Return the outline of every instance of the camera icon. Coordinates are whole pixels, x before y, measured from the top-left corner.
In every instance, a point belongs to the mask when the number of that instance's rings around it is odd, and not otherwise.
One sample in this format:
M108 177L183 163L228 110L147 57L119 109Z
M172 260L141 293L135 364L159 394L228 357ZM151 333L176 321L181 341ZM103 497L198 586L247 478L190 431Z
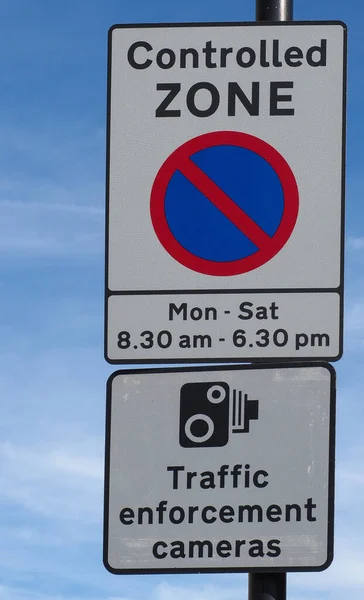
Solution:
M233 433L249 433L250 421L258 419L258 400L249 400L247 394L243 395L242 391L233 389L231 393L229 385L223 382L186 383L182 386L180 396L180 415L179 442L182 447L218 447L226 445L229 439L229 430Z

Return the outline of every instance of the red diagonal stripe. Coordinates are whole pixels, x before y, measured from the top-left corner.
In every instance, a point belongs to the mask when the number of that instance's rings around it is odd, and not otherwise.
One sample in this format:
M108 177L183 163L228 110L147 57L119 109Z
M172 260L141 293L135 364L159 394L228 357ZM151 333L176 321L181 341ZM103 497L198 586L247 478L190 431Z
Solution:
M183 162L181 161L178 166L178 170L218 209L259 249L272 242L271 238L252 218L245 212L188 157Z

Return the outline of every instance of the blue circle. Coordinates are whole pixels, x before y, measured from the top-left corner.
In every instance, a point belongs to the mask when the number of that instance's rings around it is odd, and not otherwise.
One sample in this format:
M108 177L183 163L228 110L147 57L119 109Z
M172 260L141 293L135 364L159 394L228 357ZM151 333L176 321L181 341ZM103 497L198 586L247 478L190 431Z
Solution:
M219 145L202 149L189 158L269 236L273 237L279 226L283 215L284 205L284 195L281 181L271 165L257 153L243 147L230 145ZM165 194L165 214L168 225L175 239L187 250L197 257L216 262L226 262L246 258L260 249L236 226L201 192L177 169L170 180Z

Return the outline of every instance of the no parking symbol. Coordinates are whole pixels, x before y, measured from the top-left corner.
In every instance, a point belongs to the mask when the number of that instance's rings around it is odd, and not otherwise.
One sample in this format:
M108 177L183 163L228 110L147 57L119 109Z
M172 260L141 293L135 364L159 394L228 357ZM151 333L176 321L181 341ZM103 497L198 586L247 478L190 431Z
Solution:
M167 252L176 260L189 269L208 275L228 276L241 274L255 269L271 260L285 245L292 233L298 216L299 196L296 180L290 167L280 153L265 141L249 134L231 131L220 131L201 135L188 141L176 149L162 165L154 181L151 194L151 218L156 235Z

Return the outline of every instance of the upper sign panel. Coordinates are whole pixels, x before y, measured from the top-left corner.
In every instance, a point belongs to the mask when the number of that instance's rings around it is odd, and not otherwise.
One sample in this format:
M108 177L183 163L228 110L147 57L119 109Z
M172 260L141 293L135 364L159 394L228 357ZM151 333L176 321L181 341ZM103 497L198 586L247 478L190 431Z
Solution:
M345 81L345 27L340 23L296 23L215 24L114 26L110 32L108 189L107 294L114 297L113 308L107 307L107 357L114 362L145 360L145 356L120 354L117 344L117 333L132 328L133 318L120 296L134 293L136 320L145 310L145 302L157 294L192 293L272 292L291 294L291 311L287 318L299 321L300 315L293 313L297 294L304 292L322 294L339 309L328 316L336 323L335 346L320 357L337 357L341 351L340 330L342 283L343 144ZM317 315L313 330L323 321ZM157 326L164 331L166 323L161 321Z

